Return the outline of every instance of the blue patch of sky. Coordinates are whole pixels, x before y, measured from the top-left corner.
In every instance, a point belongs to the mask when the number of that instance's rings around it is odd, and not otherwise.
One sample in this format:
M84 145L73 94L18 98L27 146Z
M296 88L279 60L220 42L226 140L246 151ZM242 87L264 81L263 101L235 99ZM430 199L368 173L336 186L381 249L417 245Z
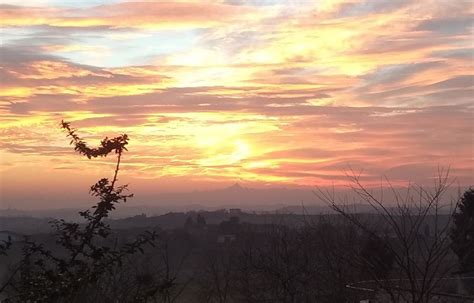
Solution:
M2 4L20 6L35 6L54 7L77 8L85 8L90 7L107 4L112 4L124 1L120 0L81 0L83 1L75 0L24 0L20 1L16 0L2 0L1 3Z
M254 6L267 6L274 5L283 4L283 2L287 2L289 1L273 0L226 0L225 3L228 4L233 5L237 5L241 6L243 5Z
M61 55L77 63L107 67L116 67L136 65L144 65L151 64L156 57L183 51L190 49L196 42L198 35L195 30L165 30L153 31L149 30L147 31L125 32L88 35L78 35L80 44L90 46L90 50L65 52L61 53Z
M31 27L5 27L0 29L1 36L0 40L2 45L12 44L13 43L18 40L26 37L30 37L34 36L35 32L37 31L35 28Z
M381 1L371 1L373 0L368 1L363 1L352 3L349 2L341 8L337 15L339 17L354 17L368 14L373 13L377 13L389 11L397 9L408 3L408 0Z

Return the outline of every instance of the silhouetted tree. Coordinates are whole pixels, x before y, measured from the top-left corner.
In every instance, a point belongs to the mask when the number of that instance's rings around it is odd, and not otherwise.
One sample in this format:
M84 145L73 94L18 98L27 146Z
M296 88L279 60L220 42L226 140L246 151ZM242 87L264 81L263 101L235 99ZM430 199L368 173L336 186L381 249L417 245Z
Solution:
M367 240L361 251L361 256L365 265L364 269L368 271L369 278L374 275L378 279L386 279L392 269L395 257L392 251L388 247L388 243L389 239L369 235Z
M308 253L311 257L311 271L313 275L312 283L311 287L316 294L315 301L320 302L355 302L354 293L345 286L352 282L360 280L361 275L356 256L362 255L361 250L361 244L365 241L364 237L358 234L356 229L338 216L330 215L321 215L312 220L306 216L305 221L305 225L310 229L304 232L309 234L306 240L312 245L307 245Z
M349 177L353 184L352 189L360 198L372 208L376 215L367 217L353 212L348 208L347 203L336 199L334 192L320 190L316 192L319 198L330 206L367 236L372 237L372 241L377 241L377 250L381 251L388 258L393 259L393 268L390 278L377 275L381 268L379 262L374 263L374 258L365 258L354 255L362 264L372 272L372 282L389 296L391 302L399 302L426 303L431 301L434 295L446 282L446 278L450 275L453 265L450 258L451 244L449 234L452 215L456 210L457 204L451 206L452 214L443 216L439 212L443 205L442 199L450 184L448 178L449 172L440 171L433 190L429 191L420 186L410 185L404 193L394 189L387 179L387 185L392 193L393 199L389 206L384 199L383 191L379 197L360 182L360 175L353 172ZM426 224L431 224L434 228L433 234L428 238L423 236L422 228Z
M474 189L470 188L461 197L459 205L459 211L453 215L454 224L451 230L452 247L459 259L460 272L463 273L470 272L474 272Z
M197 217L196 222L198 226L202 226L201 227L206 225L206 221L204 217L202 216L200 215L202 214L198 214Z
M155 233L147 232L139 236L133 241L118 248L107 244L106 240L111 233L110 227L104 220L119 202L125 202L134 195L127 193L127 185L117 186L118 174L122 155L127 150L128 138L126 134L111 139L105 138L97 148L91 148L76 134L76 130L67 122L62 121L61 125L71 139L71 143L76 151L88 158L105 157L111 153L115 153L117 158L113 179L102 178L90 188L90 194L100 201L90 209L79 213L86 223L82 224L57 220L51 222L55 232L57 248L53 251L48 249L43 245L26 239L24 244L22 261L0 290L9 289L8 298L12 302L87 302L87 289L95 286L116 268L122 265L125 257L142 251L145 245L154 245ZM133 302L146 302L147 294L140 294L133 298ZM154 288L158 291L165 291L168 285L162 284Z
M2 242L0 244L0 256L3 255L3 256L7 255L7 251L8 251L12 244L12 241L10 236L9 235L7 240L2 240Z
M185 223L184 227L185 225L185 229L192 227L194 225L194 221L192 217L190 216L189 215L186 219Z
M199 276L198 282L200 287L199 294L199 302L212 303L221 303L234 302L235 294L235 265L238 254L238 245L232 245L236 243L229 243L226 245L216 245L208 248L203 255L201 268L202 272Z

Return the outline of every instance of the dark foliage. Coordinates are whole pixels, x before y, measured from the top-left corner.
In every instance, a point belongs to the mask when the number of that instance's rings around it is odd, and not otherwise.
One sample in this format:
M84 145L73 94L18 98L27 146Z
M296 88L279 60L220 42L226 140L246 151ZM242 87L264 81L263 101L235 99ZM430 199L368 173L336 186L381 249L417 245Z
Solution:
M127 151L126 147L125 147L128 143L128 137L126 134L110 139L106 138L101 141L101 145L96 148L92 148L88 147L85 141L79 137L76 133L76 129L72 128L69 122L62 121L61 124L62 128L66 130L68 134L67 136L71 138L70 144L74 144L74 149L81 154L86 156L88 159L99 157L105 157L114 150L116 154L121 155L123 151Z
M460 200L459 207L459 212L453 214L454 224L450 234L452 241L452 248L459 258L460 272L474 272L474 189L470 187L463 195Z
M395 256L392 251L388 247L387 240L381 237L377 237L370 235L367 240L361 252L361 255L364 261L365 268L368 272L370 278L374 277L377 279L386 279L388 275L392 269L395 258Z
M143 246L148 245L154 246L156 234L149 232L140 235L133 241L120 247L112 246L106 240L111 233L111 227L103 221L115 207L116 203L125 202L134 195L126 193L127 185L116 186L121 157L128 143L128 138L125 134L111 139L105 138L98 148L90 148L76 133L69 123L62 121L61 125L67 132L67 136L72 138L71 143L76 151L90 159L97 157L105 157L113 151L117 156L117 162L112 181L106 178L100 180L90 188L90 194L100 201L90 209L79 213L86 223L82 224L57 220L51 221L56 239L57 246L53 251L43 246L25 238L22 260L12 275L0 289L4 290L10 285L9 300L15 302L76 302L81 295L88 287L92 287L106 275L122 265L124 258L139 252L143 253ZM139 294L133 302L145 302L147 294ZM0 253L4 253L11 243L7 242L0 247ZM169 285L158 285L156 289L166 289Z
M7 252L10 247L11 247L12 243L11 237L9 236L7 240L3 240L1 244L0 242L0 255L7 255Z
M395 189L387 179L387 184L392 193L393 206L389 207L384 200L383 185L379 195L361 184L360 174L352 172L353 189L363 201L371 207L375 214L371 216L364 216L351 212L344 200L339 200L335 197L334 192L320 190L316 192L319 198L329 205L349 223L356 227L360 233L370 237L366 248L361 253L362 259L355 253L353 258L361 260L362 269L371 275L371 282L374 288L383 290L386 296L385 301L423 303L432 302L436 293L442 291L451 275L454 262L450 256L452 246L449 231L454 213L459 203L452 202L449 215L441 215L439 211L447 206L441 204L444 199L444 195L451 184L448 177L449 171L440 170L434 186L431 190L427 190L420 186L411 185L403 192ZM422 234L423 227L429 224L433 227L433 233Z

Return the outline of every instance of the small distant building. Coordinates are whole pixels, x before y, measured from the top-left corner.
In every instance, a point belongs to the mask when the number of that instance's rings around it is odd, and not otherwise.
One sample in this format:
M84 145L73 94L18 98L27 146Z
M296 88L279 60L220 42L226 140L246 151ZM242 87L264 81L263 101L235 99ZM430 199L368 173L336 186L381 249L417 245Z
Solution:
M241 209L239 208L233 208L229 209L229 215L231 216L235 216L237 217L241 215L242 213Z
M431 236L430 231L430 227L427 223L426 225L425 223L424 230L423 232L425 237L428 238Z
M232 234L224 234L222 235L218 235L217 239L217 243L221 244L228 243L232 242L236 240L236 235Z
M229 222L234 225L238 225L240 222L240 220L238 216L233 216L229 218Z
M222 233L225 234L234 234L238 233L241 227L240 222L238 217L234 216L231 216L228 221L223 221L219 224L219 228Z

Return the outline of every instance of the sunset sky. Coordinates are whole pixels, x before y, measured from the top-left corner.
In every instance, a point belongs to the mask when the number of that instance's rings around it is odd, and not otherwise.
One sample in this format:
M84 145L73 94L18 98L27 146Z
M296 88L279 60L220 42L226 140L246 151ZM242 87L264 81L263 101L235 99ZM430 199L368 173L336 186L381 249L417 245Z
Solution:
M2 0L0 7L1 38L0 103L0 207L68 207L87 197L87 187L102 177L111 175L115 158L87 160L75 154L59 125L62 119L69 121L92 146L98 144L103 137L127 133L130 138L129 151L124 157L120 182L128 184L137 195L163 192L200 190L225 187L237 182L249 187L343 186L348 183L344 172L349 168L363 169L362 180L369 186L379 184L381 176L386 175L396 184L404 185L409 181L430 185L439 167L451 167L451 175L461 186L474 185L473 19L473 1L424 0L364 1L280 1L274 0L182 1L168 2L156 1L126 2L114 0L37 0Z

